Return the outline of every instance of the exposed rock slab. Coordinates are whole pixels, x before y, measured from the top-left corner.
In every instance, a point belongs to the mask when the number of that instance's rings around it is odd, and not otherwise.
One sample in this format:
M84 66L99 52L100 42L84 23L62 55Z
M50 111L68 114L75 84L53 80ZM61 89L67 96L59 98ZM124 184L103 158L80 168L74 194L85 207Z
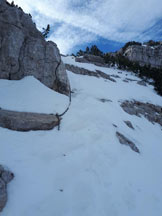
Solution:
M84 68L82 68L72 65L66 64L65 67L66 65L66 69L76 74L84 75L93 76L99 78L101 78L109 80L113 82L116 82L116 80L110 77L112 76L109 75L104 73L104 72L97 70L96 71L96 72L88 70Z
M0 212L2 211L5 206L7 202L7 184L14 178L14 174L13 173L9 171L4 169L2 165L0 165Z
M44 38L41 33L37 30L35 25L29 15L24 13L22 9L15 6L11 5L4 0L1 0L0 3L0 65L0 78L2 79L19 80L25 76L32 75L39 80L48 87L57 91L64 94L69 95L70 89L69 83L66 72L64 64L62 63L60 54L56 44L50 41L46 42Z
M129 121L124 121L124 122L129 128L134 129L134 128L131 122Z
M68 70L76 74L85 75L97 77L99 77L99 76L96 72L88 70L87 69L78 67L73 65L67 64L65 64L67 70Z
M121 106L125 112L129 113L130 115L134 115L139 116L137 117L143 116L151 122L153 123L157 123L161 125L162 127L162 108L161 106L148 103L145 103L137 101L129 101L125 100L121 105Z
M143 81L139 81L136 83L143 86L147 86L146 82L142 80Z
M56 126L59 125L60 121L59 117L55 115L51 114L41 114L37 113L21 112L12 111L0 109L0 126L4 128L7 128L12 130L21 131L40 130L48 130L52 129Z
M96 71L100 77L105 78L103 79L107 79L113 82L116 82L116 80L110 77L112 76L104 73L104 72L97 70Z
M119 140L120 143L128 146L134 151L138 153L140 153L140 152L136 145L122 134L118 132L116 132L116 135Z
M98 100L103 103L108 102L114 102L112 100L104 98L99 98Z
M104 59L102 57L89 54L85 54L82 58L78 57L75 58L76 63L77 62L86 63L90 63L99 64L99 66L106 64L105 63Z

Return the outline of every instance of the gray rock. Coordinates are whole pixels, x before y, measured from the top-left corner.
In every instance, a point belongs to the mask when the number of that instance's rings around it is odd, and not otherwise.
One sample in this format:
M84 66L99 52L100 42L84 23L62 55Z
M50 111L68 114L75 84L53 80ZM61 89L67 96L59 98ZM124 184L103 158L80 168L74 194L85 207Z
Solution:
M116 80L110 77L112 76L109 75L104 73L104 72L97 70L95 71L97 72L92 71L82 68L72 65L66 64L65 67L66 65L66 69L76 74L84 75L93 76L99 78L101 78L109 80L113 82L116 82Z
M122 78L120 76L112 74L112 75L109 76L116 78Z
M129 121L124 121L127 126L132 129L134 129L134 128L131 122Z
M132 81L136 81L138 80L127 78L126 79L126 80L130 81L134 82Z
M3 166L1 164L0 167L0 176L4 170Z
M118 132L116 132L116 135L119 140L120 143L126 145L127 145L134 151L138 153L140 153L140 152L136 145L122 134Z
M7 200L7 184L14 178L14 174L8 170L6 170L1 166L3 165L0 165L1 169L2 170L3 170L1 174L0 172L0 212L2 211L6 204Z
M0 213L2 211L6 204L7 200L7 194L6 185L4 181L0 178Z
M35 25L29 15L24 13L20 8L11 5L5 1L0 1L0 60L0 78L3 79L19 80L25 76L32 75L39 80L44 84L50 88L60 92L64 94L69 95L70 89L69 83L64 65L61 61L61 57L58 49L56 44L50 41L46 42L44 38L41 33L37 30Z
M153 123L157 123L161 125L162 127L162 107L160 106L148 103L145 103L137 101L127 101L127 100L123 102L122 101L121 106L125 112L129 113L130 115L134 115L139 116L137 117L143 116L151 122Z
M96 72L92 71L82 68L78 67L73 65L65 64L66 69L76 74L85 75L97 77L99 78L99 76Z
M136 83L143 86L147 86L146 82L142 80L140 81L139 81Z
M87 63L93 63L97 65L97 66L101 66L105 65L105 62L103 58L102 57L89 54L83 54L85 55L81 58L80 56L80 58L76 57L75 60L76 62Z
M6 110L0 109L0 126L4 128L7 128L12 130L21 131L40 130L48 130L52 129L60 123L60 118L55 115L51 114L41 114L37 113L19 112Z
M112 100L108 99L102 98L97 100L101 101L103 103L108 102L112 102Z
M127 83L130 82L126 79L125 79L122 81Z
M89 61L83 57L76 57L75 60L76 62L83 63L89 63Z
M98 63L103 64L105 63L103 58L102 57L89 54L85 54L84 57L84 58L90 62L94 63Z
M111 124L116 128L119 127L115 124Z
M154 46L156 47L146 46L132 45L127 48L124 53L121 53L131 61L138 62L142 66L146 65L150 65L151 67L160 68L162 67L162 45Z
M13 173L12 173L9 171L4 170L1 175L1 179L7 184L8 183L12 180L14 176Z
M104 78L105 79L109 80L113 82L116 82L116 80L112 78L111 77L111 76L101 71L97 70L96 71L100 77Z

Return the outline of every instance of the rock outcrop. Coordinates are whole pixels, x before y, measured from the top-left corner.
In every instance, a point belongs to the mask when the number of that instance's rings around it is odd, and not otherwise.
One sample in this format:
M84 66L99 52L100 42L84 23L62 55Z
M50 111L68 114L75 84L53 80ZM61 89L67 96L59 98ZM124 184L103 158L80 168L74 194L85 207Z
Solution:
M134 143L127 138L122 134L118 132L116 132L116 135L120 143L128 146L134 151L138 153L140 153L139 149L138 148L135 144L136 143Z
M150 65L151 67L158 68L162 68L162 45L160 44L161 45L153 46L153 47L145 45L134 45L128 46L126 50L121 54L123 55L129 59L130 61L137 62L142 66L147 65L147 66Z
M134 129L134 128L131 122L129 121L124 121L124 122L129 128Z
M63 63L58 49L56 44L50 41L46 42L41 32L36 29L36 27L31 18L31 15L25 14L22 9L9 3L4 0L1 0L0 3L0 78L3 79L17 80L22 78L25 76L32 75L39 80L48 87L57 91L64 94L69 95L70 90L69 83L66 72L65 67Z
M60 117L52 114L41 114L37 113L21 112L12 111L0 109L0 127L7 128L12 130L21 131L40 130L48 130L52 129L56 126L60 124Z
M162 127L162 107L160 106L148 103L145 103L137 101L124 101L121 105L124 111L131 115L135 115L139 117L142 116L143 116L151 122L153 123L157 123L161 125Z
M0 212L2 211L6 204L7 200L7 184L14 178L14 174L11 172L7 170L6 171L2 165L0 165Z
M88 70L87 69L78 67L73 65L67 64L65 64L67 70L68 70L76 74L84 75L93 76L99 78L101 78L109 80L113 82L116 82L116 80L112 78L111 79L111 75L109 75L101 71L97 70L96 71L96 72Z
M99 66L104 66L105 64L105 62L103 58L102 57L89 54L84 54L84 56L80 57L76 57L75 60L76 62L87 63L92 63Z

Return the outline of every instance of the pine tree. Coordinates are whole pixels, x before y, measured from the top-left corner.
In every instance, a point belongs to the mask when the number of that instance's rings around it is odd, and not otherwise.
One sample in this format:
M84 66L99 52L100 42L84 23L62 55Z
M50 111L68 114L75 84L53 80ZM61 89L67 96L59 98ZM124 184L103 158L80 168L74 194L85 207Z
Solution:
M87 47L85 53L88 54L89 54L90 50L89 51L89 47Z
M50 25L48 24L46 28L47 29L43 28L42 36L43 34L44 38L47 38L50 31Z

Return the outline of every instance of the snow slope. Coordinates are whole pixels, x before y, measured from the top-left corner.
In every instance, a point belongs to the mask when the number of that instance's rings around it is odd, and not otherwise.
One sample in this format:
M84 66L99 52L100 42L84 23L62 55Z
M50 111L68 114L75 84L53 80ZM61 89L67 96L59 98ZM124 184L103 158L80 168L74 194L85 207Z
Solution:
M54 91L50 89L44 85L39 81L33 77L31 75L20 80L3 80L5 79L0 80L0 107L4 109L20 111L32 112L43 113L60 113L64 112L68 105L69 101L67 97Z
M154 104L162 105L162 98L156 94L151 86L140 86L134 81L128 83L123 81L126 78L140 80L130 73L113 69L97 67L91 64L75 63L78 67L85 67L90 70L94 70L98 68L102 71L108 74L118 75L121 77L116 79L116 83L100 78L85 76L74 74L68 71L71 87L73 92L72 97L72 102L69 110L63 117L60 132L56 129L50 131L28 132L16 132L0 128L0 164L8 166L14 172L15 176L14 180L10 183L8 188L9 198L7 205L1 215L6 216L97 216L161 216L162 210L162 134L161 127L157 124L153 124L143 117L141 118L125 113L120 106L120 101L127 99L134 99L145 102L150 102ZM141 153L136 153L127 146L121 145L115 135L116 131L120 132L130 139L135 142ZM42 108L43 104L39 103L39 110L43 109L42 112L52 112L51 107L51 99L50 92L46 91L42 96L46 103L46 109ZM129 129L123 121L130 120L136 130ZM1 100L0 106L10 108L9 100L6 102ZM63 61L71 64L73 61L72 57L64 57ZM11 107L19 110L29 106L27 102L24 107L14 105ZM12 100L16 105L19 100L19 97L14 94ZM30 110L35 110L34 99L30 106ZM113 101L103 103L98 99L107 99ZM16 81L15 87L15 93L21 81ZM3 89L4 84L0 86L0 93ZM10 90L11 85L7 84ZM30 96L28 102L31 102ZM117 125L117 128L112 125ZM56 99L54 95L54 102Z

